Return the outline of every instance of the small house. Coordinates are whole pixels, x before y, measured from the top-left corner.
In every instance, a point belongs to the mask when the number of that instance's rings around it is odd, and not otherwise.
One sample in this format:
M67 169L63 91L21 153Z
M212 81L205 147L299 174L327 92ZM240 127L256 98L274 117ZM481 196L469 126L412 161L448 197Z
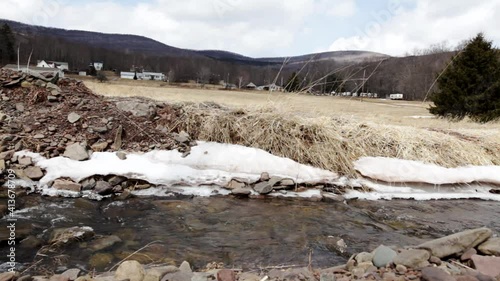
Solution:
M37 60L37 67L48 68L56 68L60 69L64 71L64 70L68 71L69 69L69 64L66 62L47 61L43 60L39 60L38 62Z
M94 62L89 65L92 66L97 70L95 71L101 71L103 68L103 62Z
M245 86L245 88L250 90L254 90L258 87L253 83L251 82Z

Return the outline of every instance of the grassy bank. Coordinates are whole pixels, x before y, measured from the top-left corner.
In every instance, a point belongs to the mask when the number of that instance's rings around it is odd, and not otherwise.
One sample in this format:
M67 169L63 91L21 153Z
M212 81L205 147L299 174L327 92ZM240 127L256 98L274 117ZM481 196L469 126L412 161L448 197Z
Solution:
M127 84L85 82L94 92L107 96L141 96L169 102L181 102L183 106L183 116L177 120L176 129L188 131L193 137L202 140L237 144L260 148L276 155L290 158L299 162L349 175L354 175L352 162L363 156L380 156L422 161L449 167L468 165L500 165L500 123L483 125L465 121L453 123L437 119L413 118L423 116L429 116L426 109L428 104L418 102L375 100L358 100L329 97L320 97L278 93L252 92L236 92L174 88L159 88L155 86L131 86ZM220 107L206 101L229 105Z

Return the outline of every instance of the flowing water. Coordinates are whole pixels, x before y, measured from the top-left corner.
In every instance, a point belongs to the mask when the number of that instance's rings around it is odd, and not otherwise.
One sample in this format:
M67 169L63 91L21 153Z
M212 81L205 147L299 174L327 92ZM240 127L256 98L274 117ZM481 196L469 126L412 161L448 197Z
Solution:
M51 198L33 195L20 198L21 211L17 212L17 231L20 236L32 235L46 241L54 228L88 226L94 229L96 236L118 235L123 241L103 251L93 252L87 248L88 241L81 241L34 258L39 247L26 247L21 244L16 253L18 262L27 264L40 259L44 260L36 266L55 271L75 267L90 270L94 268L100 271L105 270L150 242L157 241L133 257L144 263L156 262L178 264L184 260L190 261L195 268L201 268L210 262L222 262L228 267L251 269L275 265L293 265L308 266L309 254L315 267L326 267L341 264L353 253L372 250L379 245L411 245L466 229L485 226L500 232L500 203L474 200L454 201L380 201L312 202L296 200L255 200L227 198L134 198L123 201L106 200L101 202L94 202L83 199ZM5 260L8 249L6 242L2 242L0 249L1 261ZM338 239L343 239L347 247L339 247ZM3 217L1 224L7 223ZM3 227L0 234L5 235Z

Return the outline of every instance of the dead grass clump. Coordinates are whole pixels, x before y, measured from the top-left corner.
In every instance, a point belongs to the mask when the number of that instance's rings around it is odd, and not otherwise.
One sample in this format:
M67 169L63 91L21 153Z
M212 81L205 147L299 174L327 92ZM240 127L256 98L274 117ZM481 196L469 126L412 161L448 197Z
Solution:
M433 131L425 129L405 126L383 125L338 117L307 118L298 116L279 107L246 109L230 109L219 107L210 107L190 104L184 107L184 116L180 117L176 130L185 130L197 139L201 140L236 144L259 148L278 156L287 157L299 162L348 175L354 175L353 162L361 157L372 156L391 157L437 164L448 167L468 165L500 165L500 145L497 130L495 138L464 138L459 134L443 131Z

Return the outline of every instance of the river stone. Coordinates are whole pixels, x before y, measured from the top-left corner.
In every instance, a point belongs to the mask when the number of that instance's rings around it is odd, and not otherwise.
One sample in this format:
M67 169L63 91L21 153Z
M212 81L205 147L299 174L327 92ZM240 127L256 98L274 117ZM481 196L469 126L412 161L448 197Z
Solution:
M122 144L123 129L122 125L119 125L117 129L116 129L114 141L111 147L114 150L120 150L122 146L123 142Z
M179 267L179 269L181 272L192 273L192 270L190 265L189 262L185 261L183 261Z
M231 191L232 194L238 196L247 196L251 194L251 190L248 188L236 188Z
M91 146L91 149L94 151L100 152L105 151L109 144L108 142L99 142L101 143L96 143Z
M470 248L472 249L469 249L462 254L460 258L461 261L465 261L470 260L473 255L477 254L477 250L474 248Z
M265 172L263 172L260 177L259 182L267 181L270 180L270 176L269 173Z
M116 152L116 156L120 159L122 160L126 160L127 158L127 156L125 152L119 151L120 152Z
M426 267L421 270L422 275L422 280L427 281L455 281L455 278L453 277L445 271L439 268L435 267Z
M86 160L90 157L87 151L84 146L83 146L78 143L74 143L66 147L65 151L63 155L64 156L69 158L73 160L80 161Z
M143 280L144 281L160 281L166 274L178 272L179 270L177 267L173 266L163 266L161 267L157 267L151 268L146 270L146 274Z
M0 281L7 281L14 280L16 275L16 272L3 272L5 273L0 273Z
M500 256L500 237L496 237L498 238L491 238L489 239L478 247L478 250L482 253L488 255Z
M142 281L144 278L146 273L143 267L139 262L132 260L130 261L126 261L120 264L118 268L115 273L115 280L123 280L127 279L130 281Z
M90 238L95 235L92 228L86 226L82 227L74 226L76 227L64 228L58 228L53 230L50 236L49 244L64 244L75 241L79 241Z
M500 257L483 256L477 255L473 255L471 258L472 262L473 262L476 269L478 271L482 274L495 278L499 276L500 276Z
M375 249L373 253L373 264L377 267L385 267L398 255L395 251L388 247L383 245L381 245Z
M60 275L66 277L70 280L75 280L77 279L79 274L81 270L76 268L75 269L71 269L67 270Z
M74 112L72 112L67 116L67 120L71 123L76 123L79 119L80 121L81 116L78 114Z
M37 180L41 179L44 175L42 170L38 167L34 166L30 166L23 171L25 175L29 178L33 180Z
M254 186L254 190L260 194L267 194L272 192L273 191L273 187L280 181L283 179L279 177L271 177L271 179L270 180L266 182L262 182L258 183Z
M112 254L106 253L97 253L90 257L89 263L90 267L94 268L98 270L103 270L107 267L112 263L114 258Z
M410 268L417 269L428 266L429 264L430 253L428 251L424 250L419 250L414 249L410 250L403 250L399 253L397 255L393 260L393 263L397 265L402 265Z
M223 269L217 272L217 281L235 281L236 279L236 273L232 270L227 269Z
M245 187L247 185L243 182L239 181L235 179L232 179L226 186L225 188L228 189L232 190L235 189L241 189Z
M436 257L443 258L452 255L461 253L470 248L473 248L490 238L492 234L491 230L487 228L479 228L477 229L469 230L454 234L424 243L418 246L418 248L425 249L429 250L433 256L438 256Z
M355 258L355 260L358 262L356 263L372 262L373 256L373 254L366 252L362 252L358 254L357 254Z
M279 184L279 185L284 186L295 186L296 183L295 182L293 179L284 179L280 181Z
M0 160L0 175L6 168L5 160L1 159Z
M95 187L95 192L101 195L107 195L111 193L113 189L113 186L109 183L105 181L97 181Z
M100 251L111 247L117 243L123 242L122 241L118 236L112 235L108 236L97 239L91 242L87 248L88 248L94 252Z
M33 164L32 158L30 157L23 157L19 159L18 158L18 162L20 165L29 166Z
M60 190L66 190L76 192L80 192L82 187L79 183L75 183L75 182L69 180L65 180L57 179L57 181L56 179L51 187Z
M1 152L0 155L0 160L9 160L13 157L15 152L14 150L10 150L10 151Z

